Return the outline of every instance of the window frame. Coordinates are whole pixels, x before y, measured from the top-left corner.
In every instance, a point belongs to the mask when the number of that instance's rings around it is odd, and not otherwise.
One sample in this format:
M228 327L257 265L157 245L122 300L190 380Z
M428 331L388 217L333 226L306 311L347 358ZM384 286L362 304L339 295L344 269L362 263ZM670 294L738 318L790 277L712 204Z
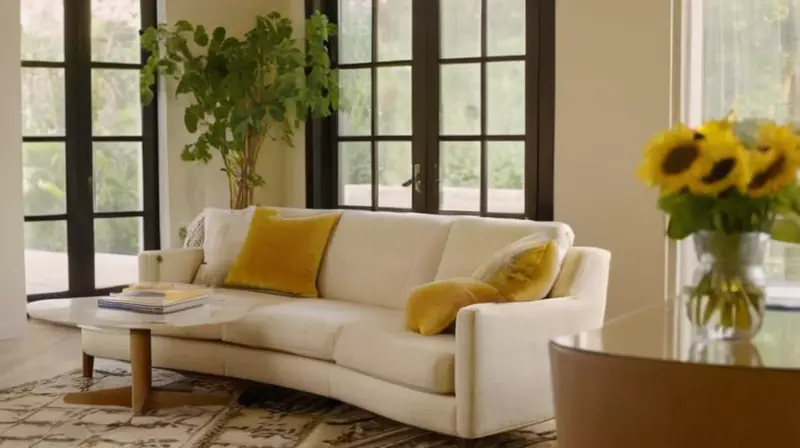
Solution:
M21 68L38 68L61 69L64 74L64 106L66 111L64 136L23 136L22 143L52 142L64 144L65 159L66 213L41 215L24 215L24 222L41 222L64 221L67 229L68 290L27 295L27 302L53 298L101 295L120 290L123 285L97 288L95 276L95 245L94 224L96 219L123 218L142 218L143 250L160 249L158 166L158 108L157 99L142 108L141 115L142 128L140 135L114 135L92 136L92 72L96 69L140 70L148 54L142 49L139 63L104 62L92 61L91 48L91 0L64 0L64 28L63 33L64 61L21 60ZM93 144L103 142L122 143L126 142L141 143L142 181L142 209L134 211L96 212L94 206ZM141 8L142 29L157 25L158 0L138 0Z
M414 201L419 207L412 210L377 207L377 165L375 141L393 141L394 137L372 135L362 138L346 137L346 141L372 141L372 207L347 206L338 204L339 185L338 178L338 124L336 114L326 119L308 122L306 128L306 206L310 208L329 208L398 211L419 211L427 213L508 217L546 221L553 220L554 210L555 47L555 0L544 0L526 3L526 52L524 56L486 56L487 33L481 33L482 56L456 59L441 59L438 46L428 42L439 42L439 1L413 0L412 20L414 31L412 38L412 69L412 151L415 160L421 160L420 177L426 187ZM447 63L481 63L482 130L480 134L467 136L439 136L438 119L439 106L439 68ZM524 60L526 84L525 95L526 115L524 136L491 136L486 133L486 72L487 62ZM439 211L439 142L452 140L481 142L480 212ZM486 141L525 141L524 213L488 213ZM338 24L338 0L306 0L306 16L318 10L327 15L332 23ZM409 61L378 62L374 56L371 62L360 64L347 64L346 68L366 68L396 66ZM338 42L335 36L330 41L331 66L338 68ZM372 83L373 122L375 116L376 70L372 70ZM373 7L373 54L375 50L376 32L375 7ZM487 0L481 0L482 10L486 11ZM485 30L487 15L483 13L482 23Z

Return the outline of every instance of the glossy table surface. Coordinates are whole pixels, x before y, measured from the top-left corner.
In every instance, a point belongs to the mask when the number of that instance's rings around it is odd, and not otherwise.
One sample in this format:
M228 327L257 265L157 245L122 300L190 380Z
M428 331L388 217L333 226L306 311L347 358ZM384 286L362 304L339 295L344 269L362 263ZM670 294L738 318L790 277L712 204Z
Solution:
M573 335L554 338L552 344L558 347L599 354L674 362L759 368L800 370L800 310L767 310L762 328L755 338L748 342L700 342L693 340L691 327L685 313L685 308L676 301L667 301L662 304L653 305L609 321L602 328Z
M242 318L253 308L252 304L229 299L222 294L215 294L208 303L202 306L168 314L160 315L143 314L134 312L101 308L97 306L98 297L47 300L37 305L36 316L45 320L78 326L125 329L153 329L166 326L187 327L206 325L221 324L234 321Z

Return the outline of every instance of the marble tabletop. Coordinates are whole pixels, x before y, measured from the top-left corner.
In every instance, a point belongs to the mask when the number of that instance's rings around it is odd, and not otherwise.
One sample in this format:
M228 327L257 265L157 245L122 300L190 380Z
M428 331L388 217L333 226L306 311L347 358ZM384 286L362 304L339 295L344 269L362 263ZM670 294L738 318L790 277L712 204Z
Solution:
M552 344L563 348L616 356L675 362L761 368L800 370L800 310L767 310L762 329L752 341L742 342L704 342L695 340L684 307L674 300L669 300L608 321L602 328L573 335L557 337L552 340Z
M29 312L33 311L34 316L44 320L70 325L92 327L126 329L152 329L166 326L187 327L206 325L221 324L237 320L243 317L253 306L249 304L241 303L221 297L214 297L205 305L187 310L161 315L144 314L128 311L100 308L97 304L99 297L90 297L86 298L56 299L43 301L39 303L34 302L35 311L29 307Z

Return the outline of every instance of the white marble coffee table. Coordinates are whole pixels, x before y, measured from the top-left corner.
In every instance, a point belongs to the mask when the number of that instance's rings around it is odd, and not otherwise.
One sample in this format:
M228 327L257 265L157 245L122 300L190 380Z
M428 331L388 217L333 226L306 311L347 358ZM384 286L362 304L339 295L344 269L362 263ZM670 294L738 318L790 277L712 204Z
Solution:
M231 397L167 390L153 387L151 379L152 366L151 337L152 330L166 326L181 327L221 324L237 320L243 317L252 307L240 304L231 303L223 299L214 299L204 306L165 315L150 315L118 310L103 309L97 306L98 298L50 299L47 304L36 311L37 317L46 320L79 326L126 331L130 334L130 354L132 385L127 387L67 394L64 398L64 402L74 404L128 406L137 414L153 409L193 405L226 405ZM94 357L83 353L82 373L86 377L92 377Z

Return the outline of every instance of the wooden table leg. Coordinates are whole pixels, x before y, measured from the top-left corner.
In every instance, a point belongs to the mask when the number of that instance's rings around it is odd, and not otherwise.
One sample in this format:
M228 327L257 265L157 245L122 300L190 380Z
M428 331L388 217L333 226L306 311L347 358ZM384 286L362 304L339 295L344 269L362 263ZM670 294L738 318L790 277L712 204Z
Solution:
M166 390L152 387L152 366L151 331L146 329L131 329L130 337L131 387L72 393L64 395L64 403L103 406L129 406L137 416L153 409L187 406L225 406L231 402L232 397L225 395L207 394ZM83 363L83 374L91 374L94 357L84 354Z
M152 391L152 369L151 346L151 334L150 330L142 330L132 329L130 332L130 354L132 385L131 407L135 414L140 414L148 409L148 400Z
M82 355L82 376L86 378L92 378L93 376L94 360L94 356L88 354L84 352Z

